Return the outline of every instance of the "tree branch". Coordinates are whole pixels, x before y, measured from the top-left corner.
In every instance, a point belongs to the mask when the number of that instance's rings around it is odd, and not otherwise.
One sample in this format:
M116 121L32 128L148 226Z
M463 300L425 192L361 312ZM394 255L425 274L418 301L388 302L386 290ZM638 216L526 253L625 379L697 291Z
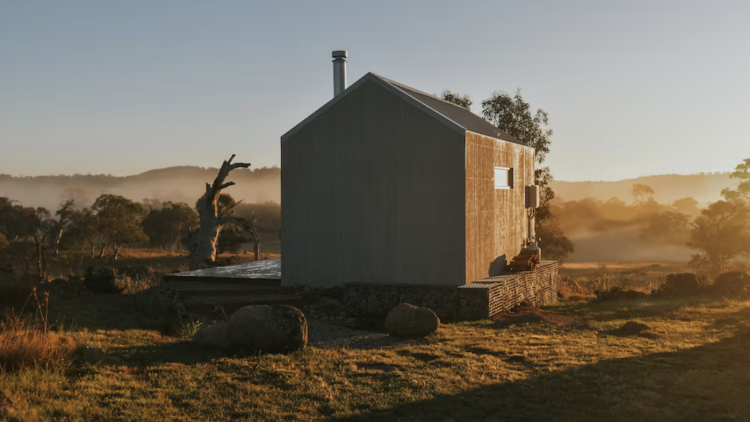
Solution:
M218 225L221 226L231 223L240 223L245 221L244 219L240 217L230 216L222 216L222 217L218 219Z

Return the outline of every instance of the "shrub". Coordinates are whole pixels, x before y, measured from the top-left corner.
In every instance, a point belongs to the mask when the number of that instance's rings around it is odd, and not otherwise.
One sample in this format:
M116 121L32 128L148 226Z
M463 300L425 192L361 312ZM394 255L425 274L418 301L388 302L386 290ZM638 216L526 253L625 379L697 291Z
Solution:
M117 271L111 268L98 268L88 267L86 270L84 280L84 284L91 292L100 294L115 293L121 293L124 289L117 284Z
M643 292L635 290L625 290L619 286L615 286L605 290L599 290L595 292L598 300L605 300L628 299L634 300L637 299L641 299L647 297L647 294Z
M108 268L98 268L88 267L86 270L84 281L86 287L94 293L105 294L133 294L161 284L162 279L162 275L156 272L153 268L145 266L135 266L118 269Z
M697 275L693 273L675 273L666 275L666 280L654 294L658 296L669 297L687 296L699 294L707 284L707 278L702 275Z
M23 309L17 314L9 310L0 325L0 369L6 371L13 371L29 367L42 367L46 369L58 369L66 365L76 348L75 342L71 339L49 331L47 322L48 296L43 303L38 300L35 288L25 304L35 307L33 319L23 317Z
M718 276L714 283L710 288L710 291L713 295L727 297L735 297L746 298L750 297L750 275L743 272L725 272Z

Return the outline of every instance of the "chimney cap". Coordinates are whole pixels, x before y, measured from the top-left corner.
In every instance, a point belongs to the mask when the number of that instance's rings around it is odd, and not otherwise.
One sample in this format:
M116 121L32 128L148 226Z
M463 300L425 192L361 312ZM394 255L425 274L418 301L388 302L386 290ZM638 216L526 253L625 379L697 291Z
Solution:
M335 59L343 58L347 58L347 51L345 50L336 50L332 52L332 58L337 58Z

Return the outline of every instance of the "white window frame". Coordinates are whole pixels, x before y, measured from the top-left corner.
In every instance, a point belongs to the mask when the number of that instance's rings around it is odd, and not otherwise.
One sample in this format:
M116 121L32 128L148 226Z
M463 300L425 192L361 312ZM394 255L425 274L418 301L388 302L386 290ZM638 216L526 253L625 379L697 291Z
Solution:
M512 189L514 185L514 175L513 168L496 166L493 170L493 182L495 189ZM508 184L507 186L498 186L497 184L496 175L498 170L502 170L507 172L507 176Z

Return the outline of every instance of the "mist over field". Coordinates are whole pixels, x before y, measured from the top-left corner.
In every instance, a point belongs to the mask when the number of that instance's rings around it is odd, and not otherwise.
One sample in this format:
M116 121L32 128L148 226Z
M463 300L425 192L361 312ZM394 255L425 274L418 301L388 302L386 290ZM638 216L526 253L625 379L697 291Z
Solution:
M163 201L184 202L192 206L205 191L205 184L213 181L217 173L218 169L185 166L153 170L136 175L121 177L102 175L92 175L17 177L6 175L0 175L0 196L8 197L18 201L26 206L43 207L53 210L59 206L61 199L75 199L77 207L90 206L99 195L106 193L121 195L129 199L140 202L146 199L157 199ZM280 202L280 169L273 168L239 169L232 172L230 179L237 184L224 191L238 200L243 200L247 203Z
M629 191L633 184L643 184L652 187L655 192L653 199L661 203L671 203L681 198L690 197L696 199L702 206L721 199L721 189L736 186L738 181L730 179L729 172L724 173L709 173L686 175L669 174L665 175L643 176L638 178L615 181L588 181L576 182L556 181L552 182L551 186L560 200L567 201L579 200L586 198L595 198L605 201L615 197L625 201L631 200Z
M650 213L670 211L674 201L684 198L694 198L700 207L719 199L722 188L736 186L727 173L649 176L613 182L597 181L575 182L556 181L551 184L557 196L553 210L566 234L574 244L575 250L566 260L571 261L687 261L693 252L684 245L684 239L679 236L670 240L646 238L643 234L650 230L651 220ZM152 170L141 174L123 177L92 175L19 177L0 175L0 197L9 197L25 205L55 210L63 199L75 199L77 207L90 206L97 197L104 193L117 194L138 202L148 199L186 203L192 207L199 196L203 194L206 183L212 182L218 169L185 166ZM280 202L280 168L274 167L255 169L236 169L229 177L237 184L224 191L247 204L269 202ZM661 210L646 210L633 206L630 190L634 184L644 184L652 187L654 191L653 200L661 206ZM615 197L623 202L620 211L614 212L611 204L606 203Z

